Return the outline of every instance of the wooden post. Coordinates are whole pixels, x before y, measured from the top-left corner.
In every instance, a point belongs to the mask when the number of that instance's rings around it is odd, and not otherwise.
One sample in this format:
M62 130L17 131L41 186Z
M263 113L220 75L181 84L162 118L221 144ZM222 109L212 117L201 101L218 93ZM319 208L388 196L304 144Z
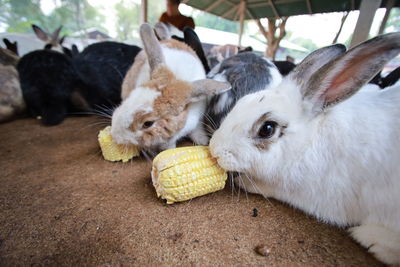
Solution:
M244 26L244 20L246 7L246 3L245 0L241 0L240 5L238 11L239 11L240 19L240 24L239 35L238 46L241 47L242 45L242 38Z
M338 31L332 42L332 44L338 43L337 42L337 41L343 28L345 22L349 14L349 12L345 12L342 17L340 26Z
M148 1L146 0L141 0L141 24L147 22L148 20Z
M376 10L378 9L381 3L381 0L362 0L361 4L360 5L360 11L359 15L354 32L351 42L350 47L352 47L368 39L368 35L375 15Z
M395 0L388 0L387 4L386 5L386 9L385 14L381 23L378 33L378 35L383 34L386 24L390 14L391 10L393 7L395 3Z

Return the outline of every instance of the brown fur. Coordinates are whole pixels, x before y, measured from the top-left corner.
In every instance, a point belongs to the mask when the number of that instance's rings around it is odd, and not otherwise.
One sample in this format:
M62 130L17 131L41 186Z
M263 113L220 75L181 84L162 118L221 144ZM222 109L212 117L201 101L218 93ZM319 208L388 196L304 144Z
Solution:
M161 95L155 100L154 106L154 110L160 115L169 114L176 116L181 112L182 112L189 101L192 93L192 87L190 83L180 80L176 79L175 75L164 65L159 65L155 70L152 75L152 80L145 84L146 87L154 88L156 90L160 91Z
M147 55L143 49L136 57L134 63L126 75L123 82L121 94L122 100L126 99L129 95L132 90L137 87L142 85L137 84L138 74L143 66L147 60ZM188 52L194 56L197 57L193 49L184 43L178 41L173 39L165 40L160 42L169 48L174 49L182 50Z
M157 144L166 143L180 130L184 127L187 117L187 109L193 89L191 83L177 79L170 69L166 66L162 54L157 58L157 53L162 52L150 45L154 41L150 38L147 42L146 51L150 49L150 55L156 54L153 58L148 58L143 50L136 58L134 64L128 72L123 82L121 95L122 99L126 99L132 90L138 86L143 86L161 92L161 95L156 98L153 106L154 110L149 113L139 112L134 115L133 121L130 127L133 132L143 131L137 141L145 147L151 147ZM151 75L151 80L142 85L138 85L137 76L146 61L152 61L149 63L152 70ZM176 49L187 52L196 57L195 53L190 47L185 44L175 40L167 40L160 42L165 46L172 49ZM152 126L147 129L143 126L146 121L154 122ZM142 35L146 37L146 33L144 28Z
M155 143L165 143L175 135L179 130L183 128L187 115L187 111L185 110L177 115L168 115L160 117L158 115L156 112L148 113L141 112L136 114L132 123L131 128L134 132L142 130L143 132L138 141L146 147L151 147ZM154 121L154 125L148 129L144 129L143 124L147 121Z
M152 144L166 142L174 136L178 131L184 127L187 117L187 105L191 96L192 88L190 83L176 79L175 75L164 65L158 65L152 74L152 80L142 85L161 92L161 95L155 100L153 112L147 113L141 112L135 113L131 127L133 133L142 129L143 133L138 141L146 147L150 147ZM155 123L146 130L142 125L147 121L151 121Z
M140 51L135 58L134 64L131 67L127 73L123 81L121 95L122 100L125 100L129 95L131 91L139 85L137 84L138 74L143 66L146 62L147 61L147 57L144 50Z

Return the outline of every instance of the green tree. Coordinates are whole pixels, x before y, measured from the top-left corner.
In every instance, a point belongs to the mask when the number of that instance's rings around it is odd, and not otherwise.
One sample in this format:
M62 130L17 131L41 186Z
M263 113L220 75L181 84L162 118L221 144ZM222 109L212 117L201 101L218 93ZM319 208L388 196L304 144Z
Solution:
M117 38L122 41L130 39L134 39L133 32L138 31L138 27L140 22L140 6L130 1L120 0L115 6L116 15L117 19L116 20L116 24Z
M239 23L237 22L227 20L209 13L203 12L195 12L193 15L196 25L222 31L234 33L238 33L239 31Z
M31 24L34 23L40 25L44 25L46 20L45 16L40 8L40 0L22 0L18 1L6 0L0 0L0 13L1 15L0 20L3 24L7 25L7 31L18 32L26 32L31 31Z
M105 31L105 28L101 26L105 18L98 10L93 7L85 0L63 0L59 2L54 2L58 4L50 14L46 16L41 9L40 4L41 0L0 0L0 23L7 25L6 30L10 32L31 32L31 24L36 24L48 31L52 31L59 26L64 25L62 34L68 34L92 27Z
M148 22L154 25L158 20L162 13L166 11L166 0L148 0Z
M300 37L296 37L298 38L290 39L289 38L290 42L291 42L298 45L303 47L309 50L309 51L313 51L319 48L311 39Z
M390 15L385 28L385 33L387 33L396 31L400 31L400 8L393 8L390 13Z

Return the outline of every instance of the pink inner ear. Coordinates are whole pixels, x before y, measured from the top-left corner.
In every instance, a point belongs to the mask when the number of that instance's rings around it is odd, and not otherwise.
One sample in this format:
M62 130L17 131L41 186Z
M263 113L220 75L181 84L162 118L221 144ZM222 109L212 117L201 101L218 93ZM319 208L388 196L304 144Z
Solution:
M363 83L360 79L364 76L363 74L370 67L369 62L377 59L378 54L385 52L379 49L372 51L364 51L370 53L363 53L356 56L346 62L343 69L333 76L332 81L325 91L325 103L330 103L335 102L342 99L351 94L357 91Z

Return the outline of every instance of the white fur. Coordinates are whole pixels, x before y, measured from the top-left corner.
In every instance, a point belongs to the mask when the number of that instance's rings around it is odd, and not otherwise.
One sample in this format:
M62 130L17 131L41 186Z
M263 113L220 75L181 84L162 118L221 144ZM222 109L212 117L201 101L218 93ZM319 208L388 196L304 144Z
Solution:
M112 118L112 123L111 134L116 143L121 144L130 144L139 145L137 138L141 133L136 133L132 132L129 128L133 121L134 113L139 111L148 112L152 112L153 108L152 106L155 100L161 93L158 91L153 90L146 87L139 87L135 89L136 94L130 94L128 98L114 111Z
M224 111L226 107L230 105L233 101L233 99L229 98L228 94L230 93L226 92L221 94L219 99L217 103L213 108L214 113L220 113ZM224 69L224 71L220 73L214 74L211 76L213 80L224 82L228 81L227 80L225 73L226 72ZM218 71L220 67L220 64L218 64L218 67L214 67L209 74L211 74L211 72L215 71L215 68Z
M112 118L112 127L111 132L113 137L117 143L126 144L132 143L139 146L143 145L138 143L137 138L141 133L140 131L133 133L129 127L132 122L134 114L140 111L152 112L154 101L160 94L160 92L150 88L140 87L150 80L150 68L147 60L138 74L137 84L133 85L134 88L129 95L115 111ZM166 47L165 45L161 44L162 51L165 59L165 63L169 69L173 72L177 79L190 82L206 78L204 69L199 59L188 52ZM166 144L162 145L163 149L174 147L178 139L189 134L193 131L201 131L193 136L202 136L201 132L204 131L199 123L202 115L205 109L205 100L189 104L187 120L183 128ZM192 141L204 144L204 139Z
M213 105L213 109L214 113L219 114L217 113L222 113L226 108L228 106L232 103L233 99L229 97L229 93L225 92L226 93L221 94L220 99L219 97L218 101L214 107Z
M250 192L258 193L284 201L313 215L324 221L339 225L362 225L351 229L353 237L383 261L392 264L400 264L400 87L392 87L381 91L370 87L361 90L352 97L326 110L315 118L310 118L309 107L304 102L296 84L289 79L285 79L278 87L248 95L239 100L210 141L211 153L217 158L220 165L228 170L244 173L249 178L242 178L240 185ZM282 137L271 144L267 151L261 151L254 146L251 136L251 128L256 120L268 111L273 119L288 124Z
M283 78L281 74L273 62L268 59L264 57L262 58L274 67L269 68L270 73L271 77L271 80L266 89L270 88L274 88L278 86L282 81L282 77Z

